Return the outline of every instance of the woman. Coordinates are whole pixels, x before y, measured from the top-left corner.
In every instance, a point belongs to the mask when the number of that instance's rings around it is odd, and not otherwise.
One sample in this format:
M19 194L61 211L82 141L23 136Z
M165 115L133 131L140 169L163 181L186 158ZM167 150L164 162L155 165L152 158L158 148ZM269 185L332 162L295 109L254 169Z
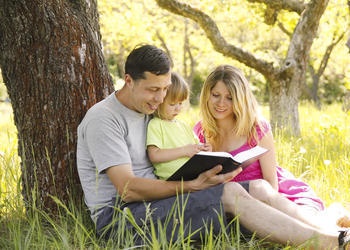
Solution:
M214 151L225 151L235 155L252 147L259 145L270 150L265 155L245 169L231 181L238 182L249 182L249 193L253 196L275 207L293 217L320 228L328 226L328 221L324 218L330 218L328 213L326 216L324 205L322 201L307 184L297 179L290 173L283 168L279 167L276 160L273 137L269 123L258 113L259 106L250 88L248 81L240 70L230 65L221 65L214 70L207 78L203 86L200 99L200 104L201 112L203 117L202 121L196 124L194 130L201 142L207 142L211 144ZM350 227L349 219L344 215L345 211L342 207L337 213L338 218L333 217L330 223L334 224L335 219L339 219L338 224L339 227ZM272 197L275 193L271 189L277 190L283 196L277 197ZM303 209L297 208L295 204L302 206Z

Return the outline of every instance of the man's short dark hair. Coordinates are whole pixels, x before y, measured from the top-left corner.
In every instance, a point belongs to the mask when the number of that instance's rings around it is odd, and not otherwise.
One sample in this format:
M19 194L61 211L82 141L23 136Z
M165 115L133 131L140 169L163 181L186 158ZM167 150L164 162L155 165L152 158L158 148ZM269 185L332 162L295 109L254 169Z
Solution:
M156 75L161 75L165 74L169 72L171 67L171 62L169 57L163 50L152 45L143 45L133 49L129 55L126 60L125 67L125 74L129 74L134 80L145 79L144 72L149 72Z

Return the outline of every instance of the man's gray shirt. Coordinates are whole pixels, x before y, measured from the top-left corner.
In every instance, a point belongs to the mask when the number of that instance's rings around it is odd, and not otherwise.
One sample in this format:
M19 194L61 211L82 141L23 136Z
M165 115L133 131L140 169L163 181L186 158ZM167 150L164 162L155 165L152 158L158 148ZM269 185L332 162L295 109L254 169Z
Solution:
M109 96L89 109L84 118L78 127L77 158L77 162L78 172L85 197L85 201L91 212L92 219L96 221L99 209L111 203L112 198L117 195L116 189L106 174L105 170L112 166L117 166L123 164L130 164L135 175L139 177L150 178L156 178L153 172L153 167L147 156L146 149L146 133L149 116L141 113L136 112L127 108L119 102L114 93Z

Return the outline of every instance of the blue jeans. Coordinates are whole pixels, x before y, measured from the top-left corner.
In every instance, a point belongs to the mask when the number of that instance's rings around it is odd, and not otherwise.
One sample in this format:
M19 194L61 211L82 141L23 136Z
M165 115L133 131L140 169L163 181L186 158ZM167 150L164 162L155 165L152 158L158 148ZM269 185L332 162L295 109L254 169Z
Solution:
M162 232L165 232L168 241L170 240L174 242L178 239L180 226L182 228L180 232L184 234L181 237L187 238L190 234L192 240L200 240L201 236L205 236L211 229L214 234L218 234L222 229L222 221L225 226L226 220L221 201L222 194L224 185L220 185L204 190L171 197L164 199L148 202L144 202L124 203L116 198L111 205L104 208L97 220L96 225L97 235L102 238L107 239L118 234L118 224L120 224L120 220L114 220L118 213L125 213L126 209L130 211L137 225L141 228L146 226L146 228L151 226L151 220L159 237L158 226L159 221L162 225ZM135 229L135 224L133 225L127 220L123 225L123 229L132 230L135 236L135 244L137 245L145 243L140 235L140 230ZM174 204L179 205L174 210ZM179 223L180 219L183 223Z

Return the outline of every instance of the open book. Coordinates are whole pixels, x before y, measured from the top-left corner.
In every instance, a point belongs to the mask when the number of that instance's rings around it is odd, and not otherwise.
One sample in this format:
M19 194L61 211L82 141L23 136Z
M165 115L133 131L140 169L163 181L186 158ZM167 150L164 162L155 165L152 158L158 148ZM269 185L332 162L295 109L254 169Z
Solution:
M194 155L171 176L167 180L173 181L184 180L184 181L189 180L195 179L199 174L210 169L219 164L223 166L221 173L227 173L236 169L240 167L244 168L260 158L263 154L267 152L268 150L260 146L256 146L245 151L241 152L234 156L229 153L225 152L211 152L201 151Z

